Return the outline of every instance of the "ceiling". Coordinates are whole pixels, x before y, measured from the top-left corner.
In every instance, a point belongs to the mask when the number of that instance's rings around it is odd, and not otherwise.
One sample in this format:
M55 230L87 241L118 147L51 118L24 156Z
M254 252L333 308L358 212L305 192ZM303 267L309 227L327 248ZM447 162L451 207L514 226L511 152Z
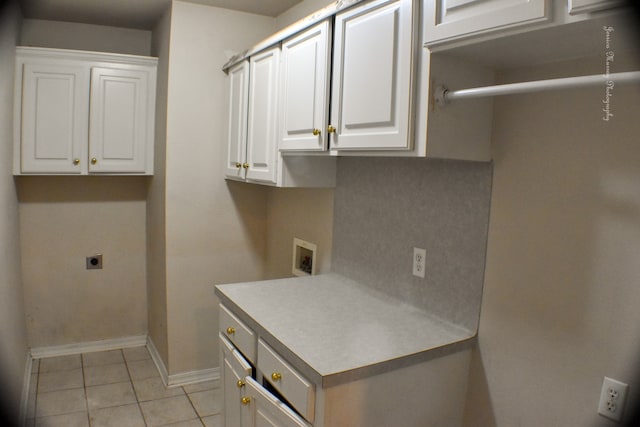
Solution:
M149 30L153 29L155 24L172 0L21 0L23 14L25 18L73 22ZM207 5L275 17L303 0L186 0L195 3Z

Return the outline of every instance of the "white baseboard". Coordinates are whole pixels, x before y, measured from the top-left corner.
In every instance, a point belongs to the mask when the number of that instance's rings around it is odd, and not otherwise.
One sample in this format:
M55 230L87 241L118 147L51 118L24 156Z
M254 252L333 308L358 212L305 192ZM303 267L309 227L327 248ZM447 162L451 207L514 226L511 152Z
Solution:
M161 357L150 336L148 335L146 345L147 343L147 348L156 367L158 371L165 386L169 385L168 384L168 373L163 361Z
M31 349L31 357L36 359L50 357L92 352L112 350L131 347L144 346L147 344L147 334L105 340L77 343L56 346L36 347Z
M174 387L197 383L207 381L220 379L220 372L219 368L210 368L201 370L186 372L177 374L169 375L168 380L168 387Z
M21 425L26 425L27 410L28 408L29 392L31 384L31 374L33 362L33 358L29 352L27 352L24 375L23 382L20 405L19 412L19 418Z
M165 386L170 388L207 381L220 379L220 368L212 368L169 375L165 365L150 336L147 341L147 347L152 359L158 370Z

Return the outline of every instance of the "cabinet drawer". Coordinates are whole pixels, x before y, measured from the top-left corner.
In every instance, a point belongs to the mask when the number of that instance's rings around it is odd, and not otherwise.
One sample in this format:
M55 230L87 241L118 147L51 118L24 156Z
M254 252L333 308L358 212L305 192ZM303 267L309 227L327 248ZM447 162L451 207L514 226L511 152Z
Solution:
M309 421L313 422L314 414L315 386L300 374L288 363L270 347L263 341L259 338L258 343L258 370L264 375L265 379L271 383L275 389L283 395L285 399Z
M241 424L244 426L248 425L253 426L269 426L292 427L312 427L308 423L299 416L285 404L280 401L255 381L250 378L246 378L246 395L241 403L249 410L248 424Z
M256 357L256 338L255 333L234 315L226 308L220 304L219 332L235 344L235 345L249 361L255 363Z

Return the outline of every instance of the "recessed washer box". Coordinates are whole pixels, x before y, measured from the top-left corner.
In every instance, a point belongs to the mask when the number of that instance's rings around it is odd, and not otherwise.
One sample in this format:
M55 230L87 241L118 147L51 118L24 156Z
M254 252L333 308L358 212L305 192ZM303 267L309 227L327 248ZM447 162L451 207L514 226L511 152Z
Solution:
M293 238L293 260L292 273L296 276L307 276L315 274L317 245L297 238Z

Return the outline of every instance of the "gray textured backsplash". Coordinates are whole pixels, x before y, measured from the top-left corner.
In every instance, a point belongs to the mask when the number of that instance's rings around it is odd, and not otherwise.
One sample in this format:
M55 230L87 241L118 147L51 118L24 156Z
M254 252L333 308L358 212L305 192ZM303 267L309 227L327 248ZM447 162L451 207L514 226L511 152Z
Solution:
M477 330L482 293L489 214L492 173L492 165L488 163L408 158L379 158L343 157L338 159L337 185L335 193L332 270L472 331ZM413 247L426 248L426 277L422 279L412 275Z

